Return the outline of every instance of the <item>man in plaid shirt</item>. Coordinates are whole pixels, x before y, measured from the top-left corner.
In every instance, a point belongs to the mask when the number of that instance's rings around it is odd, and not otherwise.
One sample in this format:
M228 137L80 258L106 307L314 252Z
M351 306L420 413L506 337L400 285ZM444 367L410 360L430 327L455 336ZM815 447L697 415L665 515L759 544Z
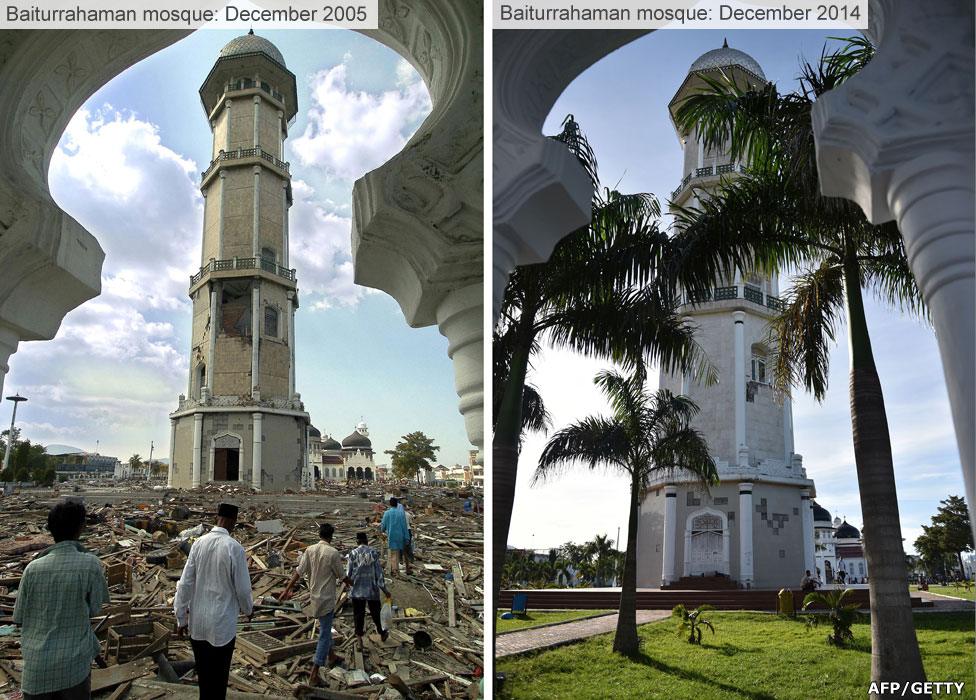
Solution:
M85 522L85 508L79 502L64 502L55 506L48 515L48 527L56 544L34 559L25 569L18 589L13 617L15 623L21 625L21 647L24 662L21 687L25 699L73 700L90 697L91 663L99 653L99 643L92 629L90 618L97 614L109 597L104 570L98 558L86 551L79 541Z

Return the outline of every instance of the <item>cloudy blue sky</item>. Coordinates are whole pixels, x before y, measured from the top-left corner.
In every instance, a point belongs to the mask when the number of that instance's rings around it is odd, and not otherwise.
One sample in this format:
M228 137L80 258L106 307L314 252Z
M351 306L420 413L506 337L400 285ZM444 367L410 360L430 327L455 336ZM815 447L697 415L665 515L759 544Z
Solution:
M828 37L841 32L789 31L699 31L675 30L656 32L618 50L579 76L559 99L547 121L545 133L556 133L564 116L574 113L595 149L603 183L626 192L653 192L665 201L682 177L681 152L666 106L684 78L691 63L704 52L721 46L725 36L731 46L751 54L782 89L794 85L801 55L815 61ZM931 328L869 299L867 313L890 425L903 534L908 549L947 494L963 495L962 478L937 346ZM522 455L510 542L518 547L550 548L570 540L581 541L603 533L626 540L628 483L620 477L582 472L530 488L531 473L546 439L538 435L527 438ZM839 328L840 343L831 354L830 391L822 405L798 391L794 399L795 450L803 456L808 475L815 480L819 504L860 528L862 521L854 464L848 402L846 330ZM539 387L552 413L555 429L585 415L609 411L606 403L591 382L601 364L551 349L536 361L532 381Z
M169 412L186 389L190 330L189 277L199 267L202 212L199 177L210 161L211 136L197 91L222 47L240 32L199 31L126 71L96 93L72 119L53 158L48 178L56 201L96 236L107 254L102 273L102 295L69 313L54 341L23 343L11 360L5 391L22 393L31 400L18 411L18 423L33 442L68 444L125 458L137 452L146 458L152 439L161 458L169 446ZM343 30L286 30L262 32L280 48L298 81L300 111L286 143L286 159L291 161L295 202L291 210L291 262L297 270L302 304L296 316L297 384L316 427L341 439L364 417L378 452L392 448L401 434L419 429L435 439L442 463L465 462L469 446L458 410L446 341L435 328L409 329L392 297L353 284L350 248L350 207L352 182L399 151L430 111L429 96L417 73L395 53L366 37Z

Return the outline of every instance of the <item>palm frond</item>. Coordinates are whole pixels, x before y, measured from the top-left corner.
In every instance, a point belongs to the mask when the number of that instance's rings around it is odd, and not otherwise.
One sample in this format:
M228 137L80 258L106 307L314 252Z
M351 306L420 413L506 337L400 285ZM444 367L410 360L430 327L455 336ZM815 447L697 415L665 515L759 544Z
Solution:
M526 383L523 390L522 417L522 426L523 432L546 432L551 428L552 422L551 416L545 406L542 396L534 385Z
M625 471L630 443L625 427L613 419L598 417L587 417L556 432L548 441L541 455L532 479L532 485L564 470L576 462L581 462L592 470L602 467L615 467Z
M566 145L568 149L575 157L588 176L596 193L599 189L598 165L595 154L580 126L571 113L562 122L562 131L558 134L548 137Z
M777 388L788 393L792 387L802 384L820 402L827 391L830 350L834 343L836 318L843 312L844 298L843 269L838 265L825 262L818 268L801 273L794 278L793 287L783 300L784 307L781 313L770 325L771 346L775 347L773 376Z

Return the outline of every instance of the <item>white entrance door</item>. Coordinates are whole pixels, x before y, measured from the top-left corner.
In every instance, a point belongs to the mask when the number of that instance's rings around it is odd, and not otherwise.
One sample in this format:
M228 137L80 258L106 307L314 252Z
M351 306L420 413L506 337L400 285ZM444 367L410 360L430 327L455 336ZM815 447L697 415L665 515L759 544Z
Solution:
M691 575L710 574L717 572L728 573L725 569L724 538L724 529L720 518L710 514L703 514L693 519L690 541L689 569Z

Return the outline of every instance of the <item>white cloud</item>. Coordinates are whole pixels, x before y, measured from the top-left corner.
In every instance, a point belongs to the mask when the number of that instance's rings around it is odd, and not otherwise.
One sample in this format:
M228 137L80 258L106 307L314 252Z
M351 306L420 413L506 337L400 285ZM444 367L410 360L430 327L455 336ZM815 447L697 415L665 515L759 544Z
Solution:
M431 109L430 98L422 81L411 65L402 59L397 66L397 88L377 94L350 88L347 83L348 67L352 57L347 53L341 64L311 75L310 82L312 107L307 111L307 124L304 132L291 141L290 150L303 165L319 167L336 178L354 180L383 163L402 149L410 137Z
M351 219L342 207L331 207L319 203L311 186L302 180L294 180L293 185L294 201L290 216L290 244L292 265L296 268L303 293L311 296L312 308L317 309L356 305L363 295L374 291L354 284L351 248Z

